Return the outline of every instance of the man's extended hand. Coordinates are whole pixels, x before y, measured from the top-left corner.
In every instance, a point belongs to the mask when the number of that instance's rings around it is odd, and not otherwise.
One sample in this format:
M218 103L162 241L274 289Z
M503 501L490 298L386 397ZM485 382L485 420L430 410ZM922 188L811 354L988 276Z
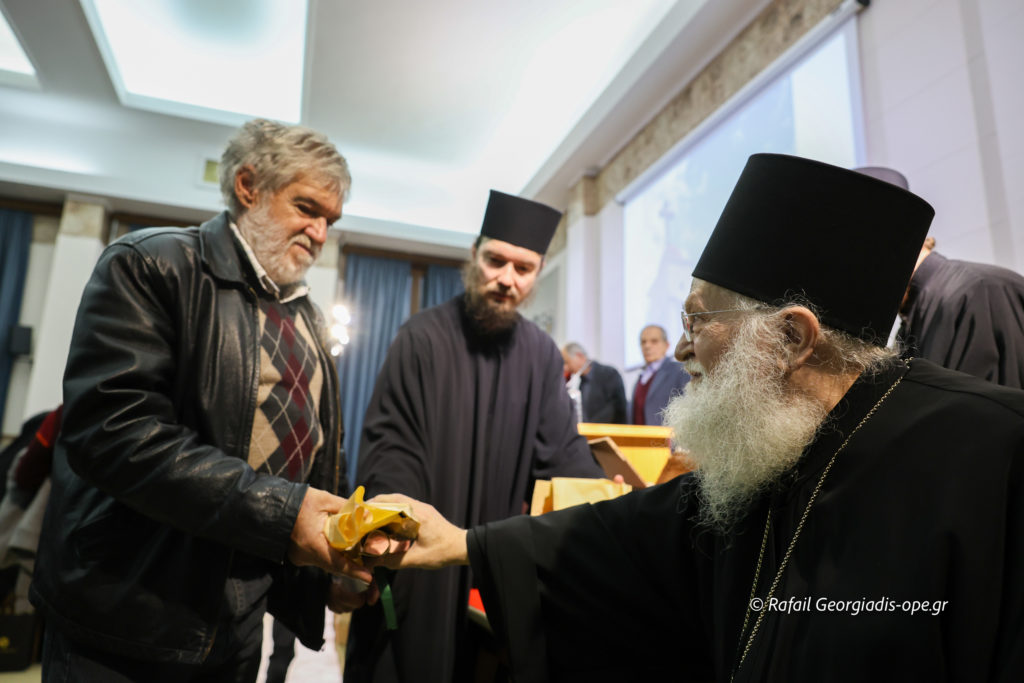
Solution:
M330 546L323 532L328 516L339 511L346 500L322 490L311 487L308 488L292 531L288 555L288 559L297 566L311 565L319 567L333 574L344 574L369 585L372 581L372 574L369 568L357 564L341 552Z
M468 564L467 531L451 524L431 506L400 494L388 494L374 497L370 502L409 503L420 524L418 537L408 549L392 547L390 553L371 558L364 553L364 561L370 566L384 566L396 569L401 568L416 568L435 569L451 565Z

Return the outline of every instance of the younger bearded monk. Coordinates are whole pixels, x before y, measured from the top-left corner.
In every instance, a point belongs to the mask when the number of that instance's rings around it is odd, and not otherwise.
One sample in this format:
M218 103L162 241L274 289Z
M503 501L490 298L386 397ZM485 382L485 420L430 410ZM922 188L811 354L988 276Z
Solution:
M366 413L356 480L370 494L399 492L428 502L458 524L471 526L522 514L535 480L556 477L603 477L603 473L578 429L562 379L562 359L551 337L517 311L532 294L544 262L544 255L561 216L559 212L538 202L491 190L481 229L464 272L465 294L413 316L402 327L388 351ZM467 604L472 577L468 569L452 568L439 572L399 572L391 582L398 628L389 631L381 604L358 610L353 616L344 677L347 683L398 683L467 681L475 678L473 633L467 618Z
M467 532L451 526L427 506L416 505L424 521L418 542L390 565L434 567L469 562L482 587L488 618L509 649L512 672L516 681L718 680L723 681L1024 680L1024 395L920 360L902 361L883 347L933 212L919 197L878 180L817 162L778 154L751 157L696 267L676 356L693 376L684 396L671 403L667 420L700 469L671 482L600 504L478 526Z

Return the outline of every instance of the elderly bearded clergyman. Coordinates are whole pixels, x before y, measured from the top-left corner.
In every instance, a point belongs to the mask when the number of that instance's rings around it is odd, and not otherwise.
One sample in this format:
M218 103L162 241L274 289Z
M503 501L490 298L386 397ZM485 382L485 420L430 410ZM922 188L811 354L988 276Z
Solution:
M1024 392L1002 388L921 360L902 361L883 346L932 215L931 206L907 191L850 171L795 157L757 154L750 159L694 271L677 355L694 377L667 415L678 439L700 466L695 474L605 503L581 506L535 518L515 518L462 531L423 505L421 537L406 554L385 560L393 565L429 567L469 562L483 593L489 619L508 648L513 678L518 681L730 680L745 681L1024 681Z

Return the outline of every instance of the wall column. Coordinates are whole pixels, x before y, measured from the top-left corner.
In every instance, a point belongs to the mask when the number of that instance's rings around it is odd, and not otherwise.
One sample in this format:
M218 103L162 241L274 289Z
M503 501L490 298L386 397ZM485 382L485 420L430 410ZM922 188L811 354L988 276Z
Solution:
M24 406L24 417L52 409L62 402L62 381L76 315L82 293L103 248L107 231L106 206L97 199L69 196L65 201L54 246L52 262L42 308L42 315L35 335L34 359Z
M600 328L601 239L599 222L595 214L597 203L597 193L593 178L583 177L572 189L570 202L566 212L565 274L565 338L562 342L574 341L580 343L592 358L603 361Z

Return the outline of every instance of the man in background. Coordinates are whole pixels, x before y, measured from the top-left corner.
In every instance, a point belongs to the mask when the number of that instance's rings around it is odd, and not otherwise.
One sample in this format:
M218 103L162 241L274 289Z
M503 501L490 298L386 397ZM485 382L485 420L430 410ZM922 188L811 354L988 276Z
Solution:
M42 669L44 680L133 681L255 681L260 661L263 617L268 610L310 649L323 646L324 608L351 609L376 595L343 593L330 574L349 573L367 582L373 577L330 548L322 531L327 517L345 503L336 493L344 486L338 385L333 363L325 348L323 323L303 279L324 244L329 226L338 219L351 180L346 162L325 136L307 128L254 119L240 128L228 144L221 161L221 190L229 209L197 228L154 228L134 232L105 248L81 298L65 372L62 425L52 464L52 490L30 597L47 620Z
M542 204L492 190L481 229L464 272L465 294L413 316L403 325L389 350L366 413L356 480L371 494L398 492L429 502L451 519L469 526L524 513L535 480L560 476L599 477L604 475L576 428L576 420L563 382L561 354L549 335L517 313L534 288L561 213ZM475 662L466 622L470 575L466 569L454 568L433 574L417 570L398 572L392 583L398 630L387 630L381 604L353 613L345 675L346 683L369 681L459 681L471 679Z
M569 342L562 349L566 367L569 377L567 381L578 385L580 396L581 422L626 424L626 403L623 379L615 368L600 363L589 358L584 348L576 342Z
M1024 388L1024 276L1008 269L992 265L949 259L934 250L935 240L931 236L926 240L900 312L901 324L897 337L908 357L924 357L948 368L961 371L1009 387Z
M950 259L935 251L935 239L929 236L922 246L912 278L900 308L901 323L897 336L906 357L923 357L948 368L961 371L1004 386L1024 389L1024 276L1011 270L993 265ZM909 190L909 183L903 174L887 167L863 167L856 170Z
M690 377L682 365L666 355L670 345L663 327L651 324L643 328L640 337L640 345L645 364L634 388L630 408L632 425L662 425L661 413L672 397L682 393Z

